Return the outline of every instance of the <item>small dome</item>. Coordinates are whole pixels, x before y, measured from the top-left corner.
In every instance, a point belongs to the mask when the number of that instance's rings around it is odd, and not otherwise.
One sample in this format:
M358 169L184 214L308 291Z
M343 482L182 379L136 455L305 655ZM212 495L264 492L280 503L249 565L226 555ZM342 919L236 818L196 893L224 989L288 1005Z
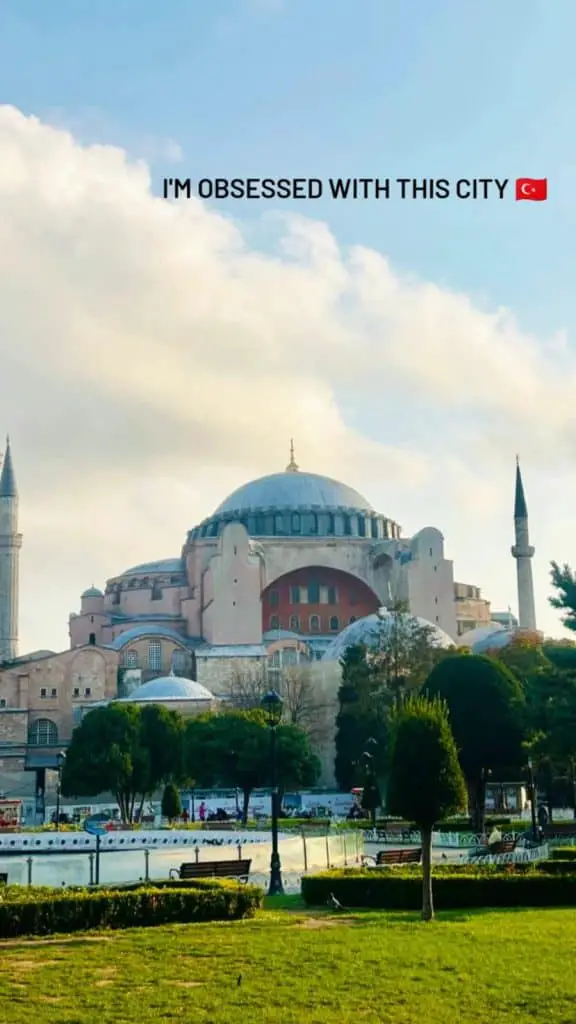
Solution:
M495 629L485 636L476 640L471 646L472 653L477 655L484 654L492 650L499 650L509 645L515 638L517 634L517 630L501 629Z
M92 586L83 592L81 596L83 598L100 598L104 596L102 591Z
M369 648L377 646L379 637L391 629L395 617L384 608L378 612L358 620L347 627L330 643L323 656L322 661L339 661L349 647L360 644L364 645ZM454 647L454 641L438 626L420 617L406 614L399 616L407 622L414 621L421 627L429 627L431 631L431 637L433 645L442 648Z
M173 675L158 677L140 686L128 698L121 698L126 702L148 702L162 703L168 701L197 701L210 702L214 700L213 694L206 688L197 682Z

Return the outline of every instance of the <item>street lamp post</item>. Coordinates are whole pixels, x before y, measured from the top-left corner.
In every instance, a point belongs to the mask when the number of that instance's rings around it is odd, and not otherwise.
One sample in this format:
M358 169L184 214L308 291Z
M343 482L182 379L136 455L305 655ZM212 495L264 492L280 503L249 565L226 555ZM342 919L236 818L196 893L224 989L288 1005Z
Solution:
M282 718L283 702L279 694L272 690L262 697L261 705L266 714L267 722L270 729L271 743L271 781L272 785L271 799L272 821L272 849L270 867L270 881L268 895L283 895L284 891L283 887L280 857L278 849L278 795L277 772L277 752L276 748L277 728Z
M55 825L56 831L59 831L60 817L61 782L62 769L66 758L66 755L64 751L60 751L57 756L57 779L56 802L56 820Z
M530 794L531 808L532 830L534 843L538 841L538 830L536 810L536 790L533 767L533 763L531 758L528 761Z

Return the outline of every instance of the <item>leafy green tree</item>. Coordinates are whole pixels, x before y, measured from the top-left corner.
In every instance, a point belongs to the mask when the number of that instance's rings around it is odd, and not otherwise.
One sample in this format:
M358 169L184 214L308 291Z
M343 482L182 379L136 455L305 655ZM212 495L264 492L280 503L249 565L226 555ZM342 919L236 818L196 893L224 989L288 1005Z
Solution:
M175 818L181 817L182 812L182 808L180 792L174 783L171 782L166 785L163 793L161 806L162 816L168 820L171 825Z
M487 656L467 655L447 658L434 668L426 681L424 692L429 697L438 696L447 703L451 727L459 753L460 763L468 786L469 804L474 830L479 833L484 832L486 783L489 771L507 766L521 766L525 760L522 748L526 728L524 695L520 682L512 672L499 662Z
M104 792L114 792L123 822L132 822L141 812L144 801L170 778L179 777L182 770L181 742L183 731L182 721L177 713L158 706L141 707L133 704L111 703L105 707L97 708L87 714L73 734L62 775L62 795L79 797L94 796Z
M239 789L242 793L242 821L247 821L250 798L253 790L270 784L271 764L271 747L270 732L263 712L259 709L250 711L231 711L203 715L189 722L186 729L185 750L186 774L195 779L197 784L207 788L218 786ZM276 730L278 787L281 792L290 787L300 788L313 785L320 774L320 763L310 749L307 737L296 725L280 725Z
M557 594L548 600L552 607L565 613L562 619L564 626L571 631L576 631L576 574L566 562L561 566L553 560L551 564L551 583Z
M276 738L277 775L279 797L279 806L282 806L283 796L286 791L304 789L312 787L316 784L321 773L321 764L319 759L311 750L308 736L300 727L290 724L278 726ZM270 755L268 762L270 768Z
M458 751L450 728L446 704L438 698L429 700L421 696L412 695L394 708L391 717L391 752L387 802L388 811L418 824L422 839L423 892L422 918L428 921L434 917L431 864L432 858L432 831L438 821L463 809L466 801L466 786L458 758Z
M375 767L377 772L384 770L384 756L387 738L387 708L384 702L377 699L375 695L377 685L368 661L368 652L363 645L355 645L347 648L341 660L342 678L339 693L339 710L336 721L336 746L335 775L340 790L349 791L363 781L362 756L370 739L376 739L379 760Z

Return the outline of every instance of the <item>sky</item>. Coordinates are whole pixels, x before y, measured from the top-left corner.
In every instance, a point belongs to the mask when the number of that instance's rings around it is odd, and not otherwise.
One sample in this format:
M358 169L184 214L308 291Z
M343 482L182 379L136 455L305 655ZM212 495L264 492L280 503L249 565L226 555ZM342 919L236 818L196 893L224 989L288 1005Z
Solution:
M0 1L0 435L10 432L21 498L21 650L66 648L68 613L79 610L79 592L139 562L178 555L188 531L244 481L285 468L291 436L301 468L345 480L410 533L430 524L442 530L457 580L479 586L495 610L517 609L512 521L515 456L520 455L530 516L538 626L550 635L563 635L558 615L548 604L550 560L575 564L576 312L575 308L576 140L572 129L576 84L572 71L576 8L571 0L484 0L404 0L403 4L376 0L172 0L169 9L146 0ZM198 200L164 201L163 178L312 178L509 179L503 200L415 199L345 200L321 199ZM514 180L548 178L547 202L515 202Z

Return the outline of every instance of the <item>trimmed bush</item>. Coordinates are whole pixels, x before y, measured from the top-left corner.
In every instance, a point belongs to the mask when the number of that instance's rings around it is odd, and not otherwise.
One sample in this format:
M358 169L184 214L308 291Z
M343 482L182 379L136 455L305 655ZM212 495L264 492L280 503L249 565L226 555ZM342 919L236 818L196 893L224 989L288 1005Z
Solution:
M576 862L573 860L568 860L553 859L540 862L536 865L536 869L547 874L555 875L564 874L576 874Z
M522 867L518 872L511 864L512 870L478 869L456 872L447 867L445 872L434 868L433 879L436 907L441 910L474 908L568 906L576 906L576 874L552 875ZM402 869L332 871L302 878L302 895L305 902L312 906L326 905L332 893L345 908L364 908L398 910L420 910L422 902L422 873L409 872Z
M551 852L551 859L556 860L561 860L565 861L570 860L576 860L576 847L556 847Z
M5 939L28 935L45 935L55 933L68 933L100 928L148 927L164 924L230 920L251 916L262 905L263 893L258 887L225 881L197 880L194 885L161 887L153 884L130 890L64 890L12 887L4 888L0 900L0 938Z

